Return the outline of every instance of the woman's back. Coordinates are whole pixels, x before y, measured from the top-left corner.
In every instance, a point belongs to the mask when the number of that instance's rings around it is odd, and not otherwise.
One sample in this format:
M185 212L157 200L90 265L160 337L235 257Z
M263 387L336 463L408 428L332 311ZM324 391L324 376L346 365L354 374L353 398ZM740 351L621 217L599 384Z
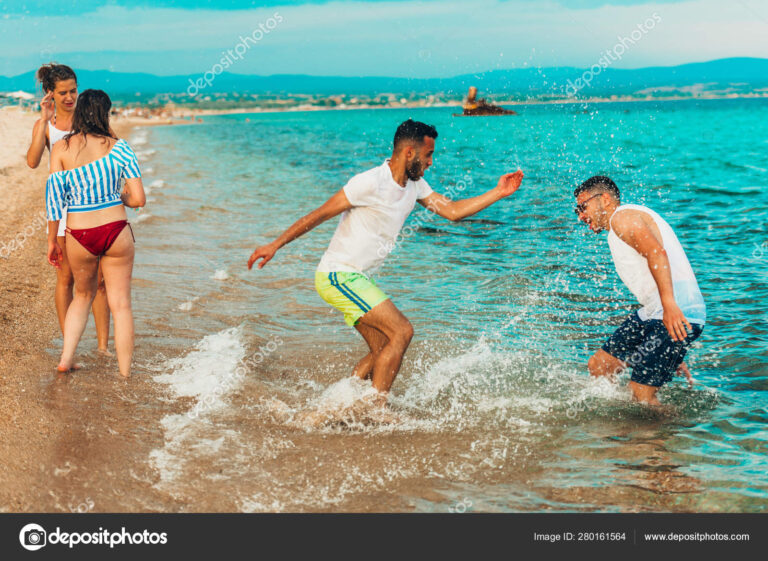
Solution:
M52 171L47 184L46 201L49 220L60 220L65 207L72 218L72 213L81 213L99 210L121 205L121 178L131 179L141 177L135 154L126 141L109 138L90 137L88 143L83 135L70 136L69 146L65 140L55 146L52 156Z
M69 142L65 139L57 149L59 152L59 157L64 169L67 170L86 165L107 155L118 141L116 138L105 137L101 137L89 134L86 135L80 134L69 137Z

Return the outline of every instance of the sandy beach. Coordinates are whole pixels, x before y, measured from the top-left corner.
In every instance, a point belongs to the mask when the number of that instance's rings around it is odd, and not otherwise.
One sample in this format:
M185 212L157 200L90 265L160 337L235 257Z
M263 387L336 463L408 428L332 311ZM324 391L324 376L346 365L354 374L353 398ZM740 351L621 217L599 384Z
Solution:
M55 272L45 259L44 185L47 175L47 155L37 169L31 170L25 163L27 144L37 115L8 109L0 111L0 132L4 140L0 152L0 194L4 202L0 217L0 321L2 336L0 347L0 455L4 460L0 464L0 512L67 512L71 510L123 511L132 509L128 481L134 488L139 480L146 480L147 490L152 486L152 474L141 470L146 458L136 450L163 441L157 423L132 424L132 410L157 397L155 388L146 377L138 376L127 382L116 379L116 361L87 353L80 356L85 368L74 376L56 376L55 367L61 339L53 304ZM115 130L123 137L139 120L115 122ZM81 347L87 350L94 337L91 319Z

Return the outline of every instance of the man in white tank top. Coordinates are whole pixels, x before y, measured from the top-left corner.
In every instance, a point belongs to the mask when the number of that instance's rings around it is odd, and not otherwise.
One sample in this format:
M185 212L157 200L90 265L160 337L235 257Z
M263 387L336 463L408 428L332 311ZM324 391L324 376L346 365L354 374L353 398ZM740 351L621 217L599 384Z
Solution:
M613 376L628 367L632 368L630 387L636 401L660 406L656 394L659 388L677 373L686 375L690 384L690 373L683 361L688 348L700 335L706 320L706 308L693 271L682 247L670 226L654 210L638 205L621 205L619 189L609 177L595 175L575 189L577 216L596 233L608 230L608 242L618 275L643 307L631 314L602 347L589 359L588 366L591 376Z

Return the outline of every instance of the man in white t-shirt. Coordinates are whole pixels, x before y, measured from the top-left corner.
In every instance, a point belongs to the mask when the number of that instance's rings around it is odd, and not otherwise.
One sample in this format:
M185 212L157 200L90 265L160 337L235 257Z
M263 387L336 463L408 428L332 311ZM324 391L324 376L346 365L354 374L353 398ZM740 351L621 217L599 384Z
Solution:
M317 291L324 300L344 313L347 324L354 327L368 343L369 353L358 362L353 374L363 379L371 378L373 387L380 391L380 403L385 403L387 394L399 370L403 356L413 336L413 326L380 288L366 274L380 265L395 245L395 239L417 201L434 213L453 221L472 215L515 192L522 182L523 174L520 170L502 176L496 187L481 195L463 200L453 201L433 191L423 178L424 172L431 166L437 132L434 127L408 119L400 125L395 133L392 157L381 165L355 176L323 205L300 219L273 242L255 249L248 262L249 270L260 258L259 269L272 259L278 249L327 220L341 214L340 222L316 272L315 283Z

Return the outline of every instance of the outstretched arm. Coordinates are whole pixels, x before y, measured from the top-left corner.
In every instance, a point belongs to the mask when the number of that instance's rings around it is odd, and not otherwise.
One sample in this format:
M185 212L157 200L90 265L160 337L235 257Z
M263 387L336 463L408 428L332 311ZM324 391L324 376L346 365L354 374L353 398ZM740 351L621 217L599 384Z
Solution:
M496 187L479 196L455 201L435 192L418 202L429 210L452 221L459 221L482 210L517 191L521 184L524 175L522 171L502 175Z
M669 260L662 244L656 237L644 220L631 211L624 211L616 212L612 219L612 227L617 236L646 258L650 270L658 289L664 313L663 322L671 337L675 341L683 341L687 336L686 325L689 331L692 327L678 306L674 298L674 291Z
M257 248L248 260L249 271L255 262L262 258L262 262L258 264L258 268L262 268L274 255L278 249L316 227L325 221L353 207L352 206L342 188L320 207L301 218L290 227L280 236L269 244Z

